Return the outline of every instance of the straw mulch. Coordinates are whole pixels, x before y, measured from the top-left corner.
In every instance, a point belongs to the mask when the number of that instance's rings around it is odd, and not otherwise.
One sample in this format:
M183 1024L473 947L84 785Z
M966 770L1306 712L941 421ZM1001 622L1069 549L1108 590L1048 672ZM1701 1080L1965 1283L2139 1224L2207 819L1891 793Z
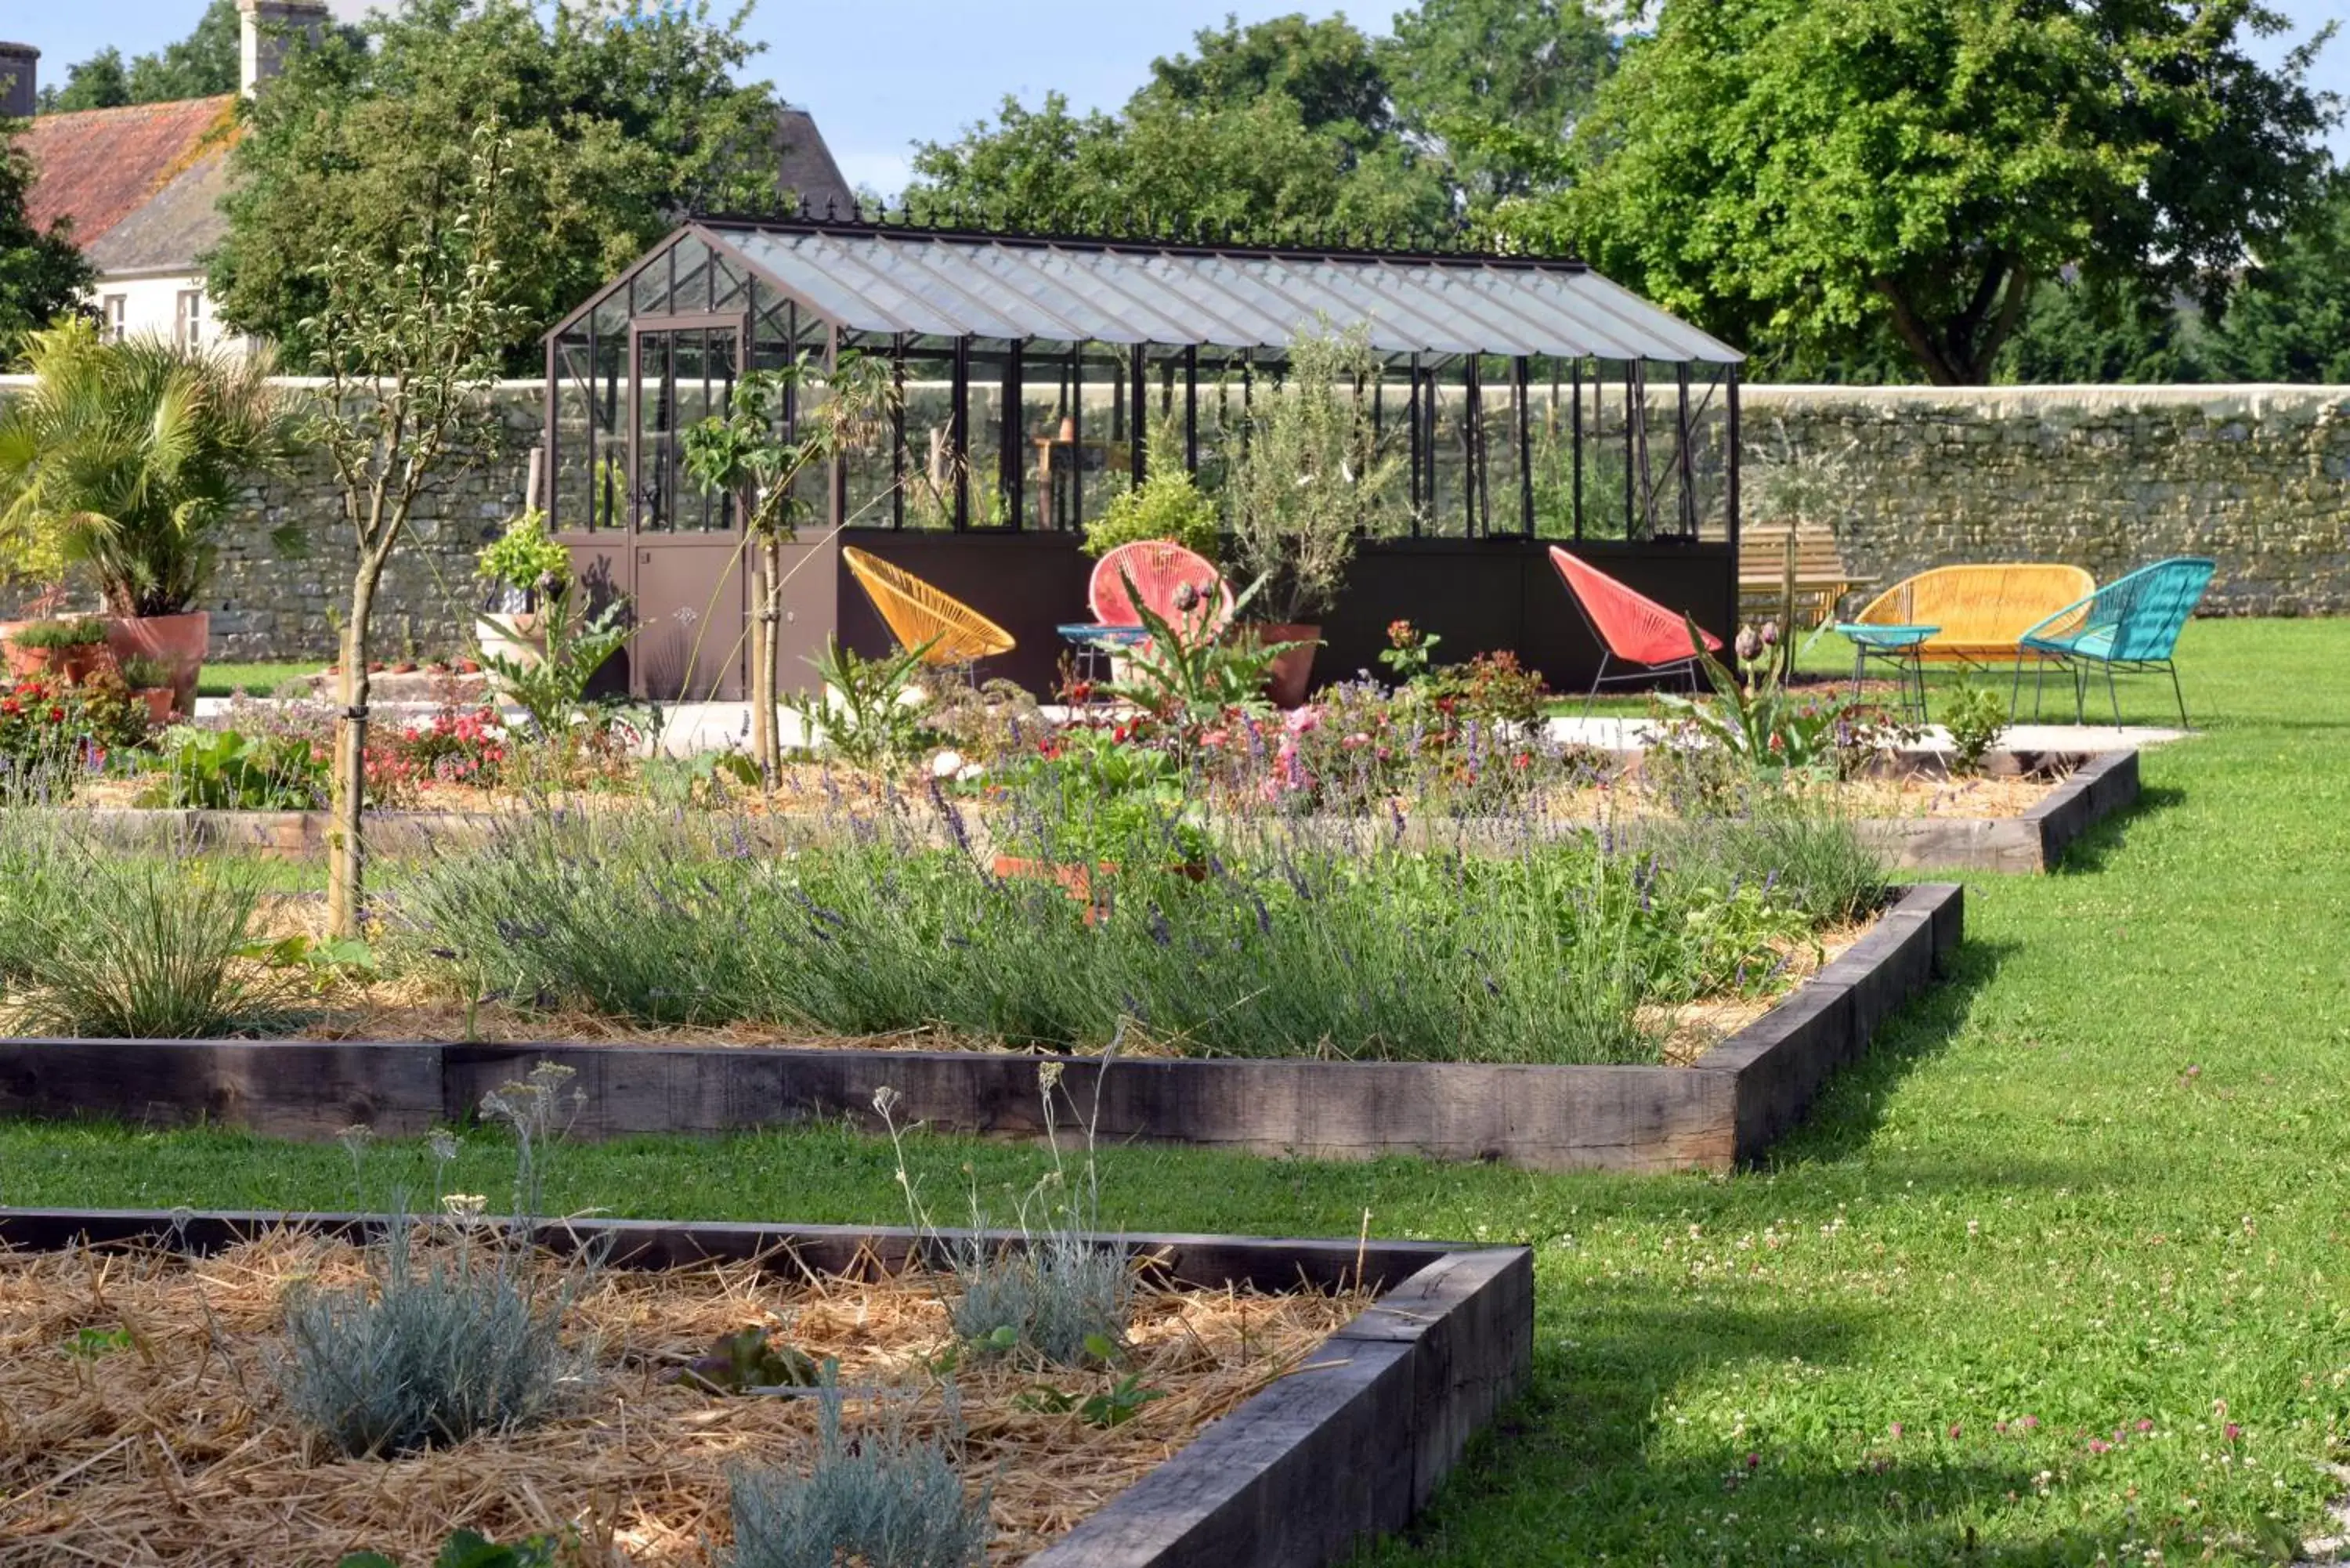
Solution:
M599 1376L565 1415L536 1428L395 1459L348 1459L296 1426L273 1380L286 1287L304 1278L328 1288L365 1279L365 1255L347 1244L277 1232L212 1259L157 1254L0 1253L0 1561L16 1568L80 1565L309 1568L361 1549L424 1563L452 1530L468 1527L502 1541L545 1530L576 1533L576 1565L705 1564L728 1543L727 1475L733 1466L806 1466L815 1450L815 1407L807 1397L712 1396L668 1379L723 1335L754 1324L816 1357L840 1359L852 1432L884 1408L916 1431L946 1431L938 1381L924 1365L951 1344L944 1310L928 1276L866 1282L766 1272L749 1265L644 1273L608 1268L590 1278L566 1324L596 1345ZM1134 1318L1130 1370L1168 1395L1114 1429L1021 1405L1036 1383L1088 1395L1109 1388L1111 1373L1027 1369L965 1355L950 1375L960 1389L964 1473L974 1487L992 1483L993 1562L1018 1562L1042 1548L1262 1387L1315 1361L1316 1347L1364 1303L1360 1298L1145 1291ZM130 1338L74 1348L84 1330Z

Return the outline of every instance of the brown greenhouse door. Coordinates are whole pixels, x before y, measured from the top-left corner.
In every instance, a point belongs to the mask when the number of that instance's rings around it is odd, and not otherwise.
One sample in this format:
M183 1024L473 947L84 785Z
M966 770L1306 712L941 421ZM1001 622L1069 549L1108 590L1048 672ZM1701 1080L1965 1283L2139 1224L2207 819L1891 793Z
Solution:
M743 318L712 316L640 320L632 334L629 424L631 571L637 635L630 648L630 687L634 696L662 701L740 700L744 693L746 597L743 530L734 497L705 495L682 469L681 433L707 417L726 413L740 369Z

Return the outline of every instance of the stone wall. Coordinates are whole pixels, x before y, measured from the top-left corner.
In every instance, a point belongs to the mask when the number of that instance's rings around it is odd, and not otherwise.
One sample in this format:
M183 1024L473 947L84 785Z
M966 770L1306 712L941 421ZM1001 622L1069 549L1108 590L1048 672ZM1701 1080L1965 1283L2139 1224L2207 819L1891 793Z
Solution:
M2206 613L2274 615L2350 614L2350 388L2305 386L2014 388L1970 389L1746 387L1741 403L1751 498L1758 465L1786 443L1798 452L1840 454L1850 502L1833 521L1846 567L1887 584L1932 565L2012 559L2059 561L2082 566L2100 581L2170 555L2208 555L2220 564Z
M341 499L324 453L311 452L286 476L256 481L241 502L242 521L224 530L213 587L197 607L212 613L211 658L228 661L328 660L334 655L354 563L352 532L343 520ZM475 553L523 505L529 451L541 438L542 386L536 381L501 385L494 400L497 421L494 440L473 440L416 506L407 544L389 562L373 616L374 644L385 660L444 656L473 646L473 616L483 596L472 575ZM270 534L291 522L307 545L300 554L282 555L272 546ZM28 384L23 377L0 377L0 400Z
M2206 609L2220 614L2350 614L2350 387L2008 388L1970 390L1751 386L1742 391L1750 522L1758 519L1757 467L1783 448L1839 456L1848 503L1833 520L1848 568L1887 583L1932 565L2010 558L2079 564L2101 580L2170 554L2209 554L2220 565ZM348 597L350 542L327 465L314 456L295 475L256 485L247 495L248 524L230 530L212 594L214 659L249 660L330 657L337 613ZM411 545L391 563L375 621L384 658L431 657L468 645L477 590L470 576L473 553L521 504L529 449L539 438L540 387L512 382L498 392L499 450L448 477L419 507ZM290 519L311 543L307 556L280 557L267 545L268 529ZM0 377L0 399L25 383Z

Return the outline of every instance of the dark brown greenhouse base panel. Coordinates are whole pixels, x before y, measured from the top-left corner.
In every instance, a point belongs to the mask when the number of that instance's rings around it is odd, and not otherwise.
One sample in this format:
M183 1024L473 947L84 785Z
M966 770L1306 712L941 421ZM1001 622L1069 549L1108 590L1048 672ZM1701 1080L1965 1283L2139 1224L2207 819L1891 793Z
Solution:
M1315 1568L1344 1560L1367 1538L1401 1529L1428 1501L1473 1436L1527 1385L1534 1324L1532 1252L1523 1247L1459 1249L1433 1243L1145 1235L1096 1238L1147 1258L1170 1282L1201 1289L1327 1290L1367 1285L1378 1298L1303 1367L1253 1397L1032 1560L1036 1568ZM903 1229L586 1220L544 1224L539 1240L557 1251L603 1246L608 1266L645 1269L754 1260L772 1272L858 1273L897 1267L964 1233L929 1238ZM375 1216L0 1209L0 1246L26 1250L160 1244L202 1254L284 1224L358 1239L381 1231ZM1024 1244L1016 1233L990 1233L1007 1247Z
M1512 535L1466 539L1425 538L1371 541L1360 547L1324 627L1312 677L1317 684L1379 672L1388 624L1401 618L1441 638L1445 662L1462 661L1475 653L1510 651L1562 693L1585 691L1597 669L1600 650L1546 555L1550 545L1563 543L1638 591L1726 636L1735 624L1735 557L1726 543L1572 542ZM997 622L1017 640L1013 653L980 662L979 677L1006 679L1042 695L1053 691L1065 644L1055 627L1087 620L1086 588L1095 561L1080 552L1081 536L1067 533L962 533L851 528L841 539L907 570ZM889 631L843 567L837 583L838 628L844 645L867 657L880 657L893 647ZM1271 606L1258 606L1252 618L1273 618Z
M2137 751L2102 753L2085 761L2054 792L2018 817L1973 819L1940 818L1872 819L1860 825L1864 838L1887 856L1888 863L1900 868L2037 873L2057 867L2067 848L2097 823L2136 803L2141 788ZM2027 756L2019 759L2025 772L2033 771L2041 760Z
M899 1093L898 1116L947 1131L1035 1138L1045 1132L1036 1070L1046 1060L1063 1064L1062 1088L1106 1141L1143 1140L1329 1159L1404 1155L1502 1162L1534 1169L1724 1170L1754 1158L1800 1119L1830 1074L1866 1049L1881 1020L1929 985L1961 937L1962 889L1936 883L1909 888L1869 932L1771 1012L1686 1067L1135 1058L870 1050L346 1042L0 1041L0 1116L96 1117L158 1127L208 1123L274 1137L317 1141L361 1122L388 1136L412 1136L467 1116L487 1092L546 1060L574 1068L588 1103L576 1129L581 1137L733 1133L824 1119L878 1128L871 1100L884 1085Z

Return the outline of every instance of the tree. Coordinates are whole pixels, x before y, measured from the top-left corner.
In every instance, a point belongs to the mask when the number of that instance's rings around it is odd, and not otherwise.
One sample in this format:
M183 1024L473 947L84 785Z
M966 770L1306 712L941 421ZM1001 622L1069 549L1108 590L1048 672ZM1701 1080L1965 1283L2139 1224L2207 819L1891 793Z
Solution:
M1314 23L1292 16L1251 26L1201 31L1195 39L1200 53L1154 61L1154 77L1118 114L1072 114L1063 96L1048 92L1040 109L1006 99L994 123L975 124L960 141L918 148L909 198L917 207L964 221L1031 230L1099 230L1135 224L1226 232L1262 241L1317 237L1335 227L1357 233L1425 234L1450 220L1454 201L1440 170L1397 134L1371 43L1340 18Z
M2337 176L2315 223L2281 244L2251 272L2217 328L2205 332L2205 351L2213 379L2247 381L2350 382L2350 177Z
M1999 366L2001 380L2041 384L2155 383L2194 382L2210 379L2204 360L2204 337L2194 311L2170 300L2099 299L2086 284L2062 282L2035 289L2025 319L2007 345ZM2245 295L2240 292L2230 313L2241 308Z
M109 343L88 320L74 319L31 336L28 356L36 384L0 411L0 528L25 549L16 575L52 581L65 566L82 565L95 576L109 613L125 618L172 616L189 611L212 576L219 528L255 473L275 469L289 455L288 433L268 354L234 355L182 347L151 336ZM276 542L290 548L297 538L289 524Z
M236 0L213 0L188 36L166 47L161 53L139 56L130 63L129 85L132 103L165 102L237 92L242 83L241 47L242 26Z
M68 66L66 84L41 88L37 101L38 114L72 112L124 106L133 102L129 77L120 49L109 46L87 60Z
M29 157L16 140L19 124L0 119L0 364L15 359L21 337L76 307L96 277L62 223L44 232L35 227L27 213L27 199L34 177Z
M1418 9L1399 12L1380 57L1401 129L1440 152L1472 207L1533 194L1556 182L1560 150L1616 61L1617 42L1606 21L1583 0L1424 0Z
M888 360L843 352L827 371L805 351L782 369L751 371L738 382L727 414L708 418L684 432L684 457L690 474L708 493L737 495L745 511L744 546L752 552L751 710L753 759L770 786L780 777L782 762L776 718L778 636L786 582L782 548L813 508L800 483L877 433L898 395Z
M501 245L533 204L516 180L513 160L515 140L492 120L473 130L463 181L446 192L445 204L417 213L405 242L388 266L369 247L334 245L315 270L326 299L318 316L303 324L324 376L311 431L329 458L352 538L350 597L342 632L329 836L328 923L335 937L358 936L364 897L363 811L372 603L386 564L405 538L415 503L437 482L462 430L486 424L503 350L517 327L516 279L503 262Z
M235 185L224 202L230 233L209 260L209 281L224 322L277 340L291 369L315 366L324 349L305 324L320 317L324 283L312 263L338 244L388 266L404 251L418 219L466 186L473 133L494 121L511 148L505 198L490 216L517 313L502 353L509 369L528 373L537 367L536 332L695 210L755 211L776 205L776 102L767 84L740 85L735 77L753 51L734 23L711 24L707 6L619 0L562 0L543 8L517 0L406 0L367 23L368 48L337 39L295 53L286 72L253 105L248 130L232 155Z
M2091 288L2147 301L2188 289L2216 313L2245 257L2281 236L2306 208L2326 163L2318 134L2334 119L2332 99L2307 86L2314 39L2267 71L2245 52L2245 38L2282 30L2282 18L2245 0L1665 0L1654 35L1634 42L1576 133L1577 180L1559 194L1504 207L1503 225L1528 244L1569 244L1627 283L1733 337L1835 355L1889 332L1934 383L1986 382L2040 284L2069 267Z

